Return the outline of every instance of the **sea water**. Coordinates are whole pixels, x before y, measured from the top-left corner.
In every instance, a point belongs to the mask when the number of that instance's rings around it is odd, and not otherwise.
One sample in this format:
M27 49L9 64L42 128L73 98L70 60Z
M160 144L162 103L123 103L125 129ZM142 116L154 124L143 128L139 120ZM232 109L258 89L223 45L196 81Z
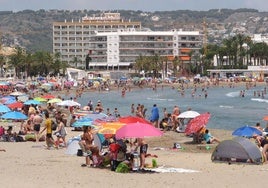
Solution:
M263 98L254 96L254 91L263 91L265 86L257 86L246 91L245 87L237 87L233 88L225 87L212 87L207 89L208 97L204 98L204 91L203 93L199 87L197 90L194 97L191 94L193 89L186 89L183 97L177 89L172 89L171 87L157 88L156 92L150 88L136 89L126 93L124 97L121 96L121 90L85 92L81 97L76 100L83 105L81 106L86 106L90 99L95 107L98 100L101 100L104 107L104 113L108 107L111 113L117 107L121 116L131 115L131 104L135 104L135 108L139 104L143 104L148 109L146 113L146 118L150 118L152 105L157 103L160 113L160 118L163 118L163 108L167 108L167 112L171 113L175 105L179 106L181 112L185 111L189 108L200 113L211 112L211 117L207 126L209 128L213 128L229 130L233 130L239 127L246 125L254 126L256 122L260 122L263 128L266 124L266 122L262 120L265 115L268 115L267 108L268 110L268 93ZM245 89L245 96L241 97L239 92ZM69 95L64 97L70 97Z

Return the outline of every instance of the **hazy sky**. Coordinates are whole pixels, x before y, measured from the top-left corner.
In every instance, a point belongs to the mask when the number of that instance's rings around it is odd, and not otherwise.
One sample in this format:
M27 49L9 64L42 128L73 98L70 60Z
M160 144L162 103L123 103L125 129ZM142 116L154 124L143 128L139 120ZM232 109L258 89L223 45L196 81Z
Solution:
M128 10L157 11L168 10L204 10L224 8L234 9L241 8L252 8L257 9L261 11L268 11L268 0L0 0L0 10L2 11L6 10L19 11L27 9L34 10L44 9L47 10L53 9L64 10L81 10L85 9L90 10L117 10L121 9Z

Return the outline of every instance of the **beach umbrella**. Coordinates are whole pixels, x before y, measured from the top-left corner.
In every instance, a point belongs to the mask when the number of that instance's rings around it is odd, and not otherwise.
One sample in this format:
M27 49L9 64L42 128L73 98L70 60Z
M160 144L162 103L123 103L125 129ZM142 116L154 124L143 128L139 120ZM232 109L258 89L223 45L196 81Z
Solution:
M233 136L237 136L251 138L255 135L262 135L262 132L258 129L254 127L246 125L246 126L239 127L238 129L234 130L232 134Z
M2 104L4 104L6 105L16 102L16 99L11 98L7 100Z
M22 108L24 104L22 102L14 101L16 102L6 105L10 108L13 109L18 108Z
M15 96L25 95L25 93L20 92L16 91L11 93L8 95Z
M197 113L199 112L188 110L190 111L181 112L183 113L179 114L178 118L194 118L200 115L200 113Z
M83 118L76 120L72 125L72 127L79 127L88 126L95 127L93 124L93 120L91 118L87 118L83 117Z
M46 99L50 99L57 98L55 96L50 94L45 94L47 95L42 96L42 98Z
M97 120L101 120L105 121L109 116L103 113L88 113L90 114L86 114L84 117L90 118L94 121Z
M118 129L125 125L125 123L117 122L103 122L99 124L100 130L99 128L98 133L103 134L115 134Z
M263 119L264 121L268 121L268 115L266 116L264 116Z
M195 133L196 133L202 129L204 127L205 127L208 122L210 118L210 113L205 113L201 114L190 120L190 121L187 125L185 130L185 134L188 135Z
M137 122L138 123L130 123L123 126L119 129L117 130L115 135L116 139L131 138L137 138L152 137L161 136L164 134L160 130L154 127L153 125L145 123L141 123Z
M47 99L40 97L35 97L34 100L41 102L46 102L47 100Z
M81 106L81 104L72 100L64 100L64 101L57 103L57 105L62 106Z
M0 101L0 102L4 104L6 102L9 100L16 100L15 96L5 96L1 98Z
M0 113L5 113L11 111L10 108L5 105L1 104L0 105Z
M41 102L36 100L31 100L33 99L29 100L23 103L26 105L32 105L30 104L36 105L41 104Z
M29 100L29 96L27 95L19 95L21 96L17 96L17 99L20 101L24 102L28 100Z
M149 121L143 118L138 117L134 116L123 116L125 117L121 117L117 120L120 122L125 123L138 123L136 122L151 124Z
M62 102L62 100L58 98L52 98L54 99L50 99L50 100L46 102L49 103L58 103Z
M2 119L6 119L17 120L24 120L28 118L26 115L20 112L16 111L11 111L9 112L8 112L1 116Z

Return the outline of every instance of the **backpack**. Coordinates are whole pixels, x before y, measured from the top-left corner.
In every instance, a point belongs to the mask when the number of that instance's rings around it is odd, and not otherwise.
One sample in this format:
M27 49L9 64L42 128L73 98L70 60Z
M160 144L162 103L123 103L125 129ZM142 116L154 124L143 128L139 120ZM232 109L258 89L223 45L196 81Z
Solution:
M51 120L51 127L54 132L56 130L58 125L57 124L55 121Z

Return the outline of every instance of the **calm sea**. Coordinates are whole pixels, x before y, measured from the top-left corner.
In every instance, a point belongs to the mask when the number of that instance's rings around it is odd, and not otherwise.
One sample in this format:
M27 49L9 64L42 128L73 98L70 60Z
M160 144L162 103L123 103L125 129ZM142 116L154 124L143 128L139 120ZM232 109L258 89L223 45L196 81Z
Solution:
M207 90L209 96L205 99L204 94L199 87L194 97L191 96L192 89L186 89L184 97L175 89L169 88L171 87L159 88L155 91L149 88L133 90L130 92L126 92L125 97L121 97L121 91L119 90L100 92L86 92L77 100L83 106L87 105L88 101L92 100L95 106L98 100L102 102L104 109L109 108L112 113L114 108L118 108L121 116L130 115L130 107L132 103L136 105L139 104L143 104L148 110L146 114L149 118L153 104L157 104L162 115L162 111L164 107L167 108L168 112L172 112L174 105L179 106L182 112L187 110L189 108L200 113L211 112L211 118L208 123L207 127L229 130L233 130L244 125L250 125L254 126L256 122L260 122L263 128L266 124L266 122L262 120L265 115L268 115L267 108L268 110L268 93L263 98L254 96L254 91L263 91L265 86L258 86L245 91L245 97L240 97L240 91L246 89L243 87L237 87L233 88L225 87L226 88L218 87L212 87Z

